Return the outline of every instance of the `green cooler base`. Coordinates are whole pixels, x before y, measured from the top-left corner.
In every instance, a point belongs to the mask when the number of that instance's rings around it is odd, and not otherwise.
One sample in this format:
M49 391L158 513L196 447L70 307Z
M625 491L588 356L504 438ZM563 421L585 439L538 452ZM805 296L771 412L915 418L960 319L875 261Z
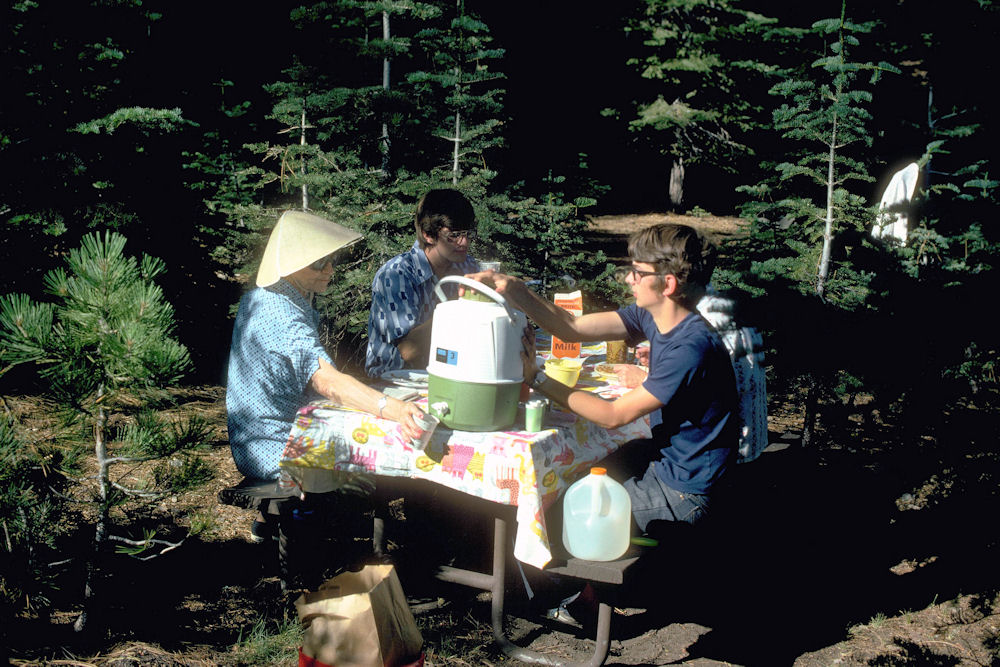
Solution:
M501 430L515 423L520 392L521 383L491 384L483 384L450 380L429 373L428 378L428 406L429 412L440 419L443 424L452 429L468 431L494 431ZM440 403L446 403L448 407L447 412L433 406Z

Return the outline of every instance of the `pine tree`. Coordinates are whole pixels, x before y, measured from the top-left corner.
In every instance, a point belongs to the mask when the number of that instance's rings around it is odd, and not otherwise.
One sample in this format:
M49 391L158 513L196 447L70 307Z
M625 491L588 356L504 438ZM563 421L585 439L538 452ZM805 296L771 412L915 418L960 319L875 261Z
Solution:
M517 184L504 209L509 231L496 235L503 253L498 259L504 259L510 266L508 271L539 281L542 293L569 281L584 289L590 298L603 306L620 297L611 280L613 270L602 250L589 251L584 248L584 241L589 224L582 211L598 203L595 198L584 195L570 194L566 176L550 174L532 189L522 183Z
M49 474L54 462L61 461L58 448L48 448L42 443L23 437L12 417L3 414L0 418L0 647L9 646L6 631L11 628L18 608L45 613L51 605L50 595L58 588L52 564L65 559L58 554L57 541L65 531L65 503L47 490L60 484ZM0 648L0 664L7 656Z
M281 207L307 208L360 231L368 241L335 273L330 293L316 300L324 317L325 342L348 353L341 361L351 366L363 358L371 280L379 265L413 243L413 212L417 199L430 188L454 185L465 192L488 221L491 210L482 203L493 172L481 166L486 130L464 125L460 137L464 147L460 162L472 164L456 182L453 178L454 155L449 151L448 167L442 169L439 148L449 144L437 136L443 118L454 109L472 119L480 106L468 90L477 73L477 64L468 60L487 57L476 34L486 28L469 18L446 18L440 9L428 3L403 2L385 3L346 0L305 5L291 13L302 34L293 65L284 71L285 79L265 86L275 100L268 118L278 126L273 137L247 144L250 151L262 157L258 165L247 164L242 171L261 204L245 204L227 209L232 232L225 249L243 275L252 277L258 252ZM451 83L446 89L408 79L414 67L426 65L427 51L413 48L439 25L451 25L447 30L467 30L473 37L441 41L429 55L447 59ZM460 63L464 78L456 85L452 63ZM447 56L437 51L436 47L461 51Z
M761 46L761 31L772 22L758 14L740 8L738 0L646 0L641 7L641 14L629 21L626 31L642 38L642 50L628 61L650 82L656 99L639 102L629 126L671 159L668 190L673 207L678 210L682 203L686 167L702 163L734 174L742 159L753 153L749 135L761 122L762 100L755 99L754 91L760 89L767 66L745 54Z
M773 178L739 189L753 197L743 208L743 215L751 220L750 239L737 254L737 271L724 269L716 273L719 286L733 285L776 299L784 292L784 303L773 307L772 322L781 328L774 340L812 340L800 356L786 354L781 360L791 374L804 376L808 389L803 445L811 444L814 416L820 393L836 384L836 377L849 377L850 355L840 336L852 310L864 310L871 296L869 285L873 274L853 261L871 247L865 234L874 222L874 211L856 185L873 182L865 149L871 145L869 105L874 97L870 89L884 72L899 72L890 63L852 60L852 52L861 48L860 37L872 31L873 23L855 23L846 16L846 2L842 2L840 17L815 21L809 29L775 28L775 39L809 45L800 55L800 64L784 68L781 79L769 92L784 100L773 112L774 123L782 142L774 150L785 159L766 165L776 173ZM834 238L844 239L834 257ZM782 313L796 320L780 320Z
M864 278L855 274L835 285L830 284L832 247L836 229L861 231L869 227L871 214L864 197L849 189L848 183L875 181L861 157L871 142L869 105L873 98L871 91L858 85L858 76L867 73L870 85L875 84L883 73L900 71L885 61L876 63L849 60L850 50L861 45L858 37L871 31L873 23L857 24L847 18L845 1L839 18L819 20L797 36L821 47L806 69L789 72L770 92L786 100L773 113L775 126L787 143L781 145L785 153L797 159L771 165L778 177L772 182L741 188L756 199L745 206L744 213L753 220L759 231L778 229L794 252L768 270L784 270L802 283L802 288L851 308L863 300L864 292L856 282ZM843 264L844 273L851 273L848 264Z
M476 210L481 240L471 251L478 257L511 261L513 266L537 267L539 279L569 273L580 279L593 278L608 270L602 262L589 267L580 254L586 224L578 212L595 201L584 193L565 194L566 186L544 183L517 198L493 187L502 139L503 75L495 68L503 52L491 46L490 29L460 2L388 3L346 1L313 3L295 10L291 16L303 32L283 80L265 86L275 100L269 116L274 133L247 145L261 160L242 169L258 203L226 207L233 234L224 245L248 283L255 270L254 261L280 208L306 208L362 232L367 242L336 268L329 292L316 298L324 320L322 337L346 369L362 364L373 275L386 260L413 244L413 213L417 200L430 188L453 187L465 193ZM386 71L392 71L391 86L385 87ZM392 31L384 30L387 10Z
M881 410L898 409L904 434L922 438L935 433L943 415L964 406L993 404L1000 389L996 369L1000 363L1000 352L989 318L969 317L992 299L998 288L1000 233L993 222L1000 187L991 150L995 129L990 121L994 114L976 88L959 75L978 54L989 54L989 40L979 39L956 43L956 37L967 34L969 24L997 29L998 7L991 3L961 6L925 25L914 25L909 34L886 28L879 38L891 47L905 63L907 87L893 93L909 102L899 107L908 111L898 132L920 169L915 198L908 210L909 228L906 243L882 242L871 290L877 294L877 309L887 322L881 330L895 332L895 344L870 362L869 382ZM919 331L920 336L898 335L902 332Z
M11 2L0 9L0 68L4 73L5 97L0 109L0 170L6 178L0 196L0 220L8 234L0 255L15 286L31 284L55 259L27 251L39 247L58 248L52 239L65 236L63 248L77 242L90 226L124 225L135 221L146 200L135 185L152 162L159 137L188 126L179 109L136 105L132 79L127 76L130 61L160 16L136 3L75 3L71 6L32 2ZM23 264L30 256L35 265Z
M414 39L424 57L424 66L406 76L426 120L421 122L429 127L441 150L433 150L433 155L449 154L449 160L433 160L426 170L439 171L444 167L450 174L451 186L457 186L463 177L485 166L487 151L502 145L502 137L498 132L501 122L503 88L500 84L504 78L503 73L490 68L502 58L504 51L493 46L488 26L466 8L464 0L456 0L452 9L446 4L438 19L416 32Z
M132 555L167 552L183 542L157 538L153 532L135 538L116 533L111 518L112 508L136 499L150 499L162 496L151 480L129 482L115 471L145 461L161 459L199 444L206 434L204 426L197 423L166 425L146 414L115 443L109 417L126 409L120 399L124 391L137 395L178 381L190 364L187 349L173 338L174 312L153 280L166 269L161 260L144 255L141 262L124 254L125 237L115 232L87 234L79 248L69 252L65 268L57 268L45 274L44 289L55 300L38 303L23 293L0 297L0 360L8 365L33 364L51 394L71 409L93 434L93 475L65 472L68 478L86 487L96 510L93 550L87 559L84 611L77 620L76 629L84 629L99 600L98 575L109 543ZM191 458L184 471L190 478L205 474ZM173 480L160 472L161 481L177 483Z

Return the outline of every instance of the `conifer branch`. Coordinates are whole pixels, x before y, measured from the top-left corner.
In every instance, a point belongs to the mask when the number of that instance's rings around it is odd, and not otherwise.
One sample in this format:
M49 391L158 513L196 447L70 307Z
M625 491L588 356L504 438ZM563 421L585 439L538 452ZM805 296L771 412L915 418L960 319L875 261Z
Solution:
M82 500L70 497L56 489L50 486L48 488L51 493L65 501L77 504L88 504L96 501L90 500Z
M105 539L108 541L115 542L126 545L126 551L131 555L141 561L146 561L163 555L181 546L186 541L186 537L177 542L172 542L165 540L150 537L142 540L135 540L112 534L108 534ZM154 545L163 545L164 547L155 553L142 557L137 554L148 549ZM127 547L132 547L140 550L127 549Z
M111 486L129 495L139 496L141 497L153 499L162 497L166 495L164 492L152 491L147 491L126 487L116 482L111 481Z

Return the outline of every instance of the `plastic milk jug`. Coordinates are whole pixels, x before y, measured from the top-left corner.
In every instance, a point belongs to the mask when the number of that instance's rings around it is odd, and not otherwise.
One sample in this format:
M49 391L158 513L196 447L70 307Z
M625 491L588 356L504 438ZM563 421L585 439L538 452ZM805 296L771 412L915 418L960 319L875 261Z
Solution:
M624 554L630 543L631 502L624 486L607 476L605 468L592 467L589 475L572 484L563 497L563 544L572 556L586 560L603 561L615 560Z

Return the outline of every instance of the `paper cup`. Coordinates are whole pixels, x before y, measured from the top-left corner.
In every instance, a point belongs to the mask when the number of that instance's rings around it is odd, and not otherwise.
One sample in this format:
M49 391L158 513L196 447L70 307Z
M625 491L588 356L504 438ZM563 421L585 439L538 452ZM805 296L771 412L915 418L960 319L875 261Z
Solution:
M611 341L606 341L606 362L609 364L621 364L627 362L627 349L625 340L615 340Z
M414 422L424 430L420 438L411 440L412 445L417 449L424 450L430 441L434 431L440 420L436 416L426 413L421 416L414 416Z

